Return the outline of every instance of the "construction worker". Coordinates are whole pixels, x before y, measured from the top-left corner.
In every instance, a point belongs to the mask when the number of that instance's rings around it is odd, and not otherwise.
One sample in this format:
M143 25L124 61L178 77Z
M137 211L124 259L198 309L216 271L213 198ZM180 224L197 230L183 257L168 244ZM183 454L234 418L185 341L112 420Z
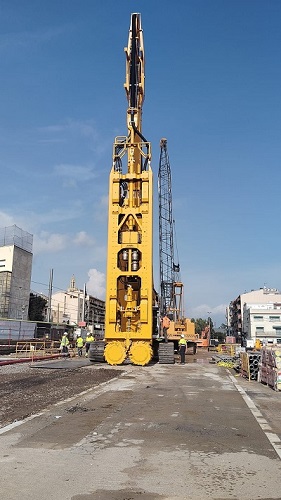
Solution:
M166 314L162 319L162 327L163 335L166 343L168 341L167 334L167 330L169 329L170 325L170 320L168 316Z
M64 332L64 333L61 340L60 348L63 354L69 355L68 354L68 352L69 340L67 336L68 335L67 332Z
M78 356L82 356L83 350L84 341L80 333L77 334L76 344L78 352Z
M92 334L90 333L88 333L86 337L85 343L86 351L85 355L86 357L88 356L88 352L90 347L90 343L95 341L93 340L95 340Z
M185 357L187 346L187 342L185 338L184 334L181 334L181 337L178 343L179 351L181 359L180 364L185 364Z

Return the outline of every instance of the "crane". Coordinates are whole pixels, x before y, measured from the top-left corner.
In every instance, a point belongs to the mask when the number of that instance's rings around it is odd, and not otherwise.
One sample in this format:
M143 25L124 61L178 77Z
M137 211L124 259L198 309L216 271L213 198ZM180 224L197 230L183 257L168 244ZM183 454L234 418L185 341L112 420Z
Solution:
M193 348L195 354L197 345L194 324L184 316L184 303L183 296L184 286L180 278L180 264L176 263L174 258L175 224L173 217L172 206L172 187L171 170L167 146L167 139L162 138L160 142L160 155L158 175L159 228L159 252L160 274L160 312L161 316L167 315L171 321L167 336L164 343L159 345L159 362L164 363L174 363L174 350L177 350L179 337L184 333L188 346Z
M158 191L159 213L159 251L160 273L160 315L168 314L175 321L179 319L182 315L182 309L183 305L182 298L182 293L183 285L180 280L180 265L174 262L174 222L172 210L172 188L171 171L167 145L167 139L162 138L160 142L160 155L158 175Z
M106 300L105 334L103 343L95 342L90 360L94 360L103 356L110 365L122 364L127 358L135 365L147 365L152 358L153 330L155 322L156 296L153 285L152 262L153 258L152 239L153 208L152 203L153 183L151 164L151 146L142 133L142 111L145 93L144 54L143 32L141 25L141 17L139 13L132 13L128 41L125 51L126 59L126 74L124 86L128 103L127 112L127 135L116 137L113 146L113 161L109 179L108 226Z

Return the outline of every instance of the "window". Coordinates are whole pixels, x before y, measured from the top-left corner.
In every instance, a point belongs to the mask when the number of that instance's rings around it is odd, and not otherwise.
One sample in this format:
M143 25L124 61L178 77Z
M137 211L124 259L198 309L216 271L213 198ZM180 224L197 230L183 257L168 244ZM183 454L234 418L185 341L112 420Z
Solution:
M262 334L264 331L264 327L256 327L256 334Z
M269 321L280 321L280 316L269 316Z
M254 315L254 320L259 320L257 321L263 320L263 316Z

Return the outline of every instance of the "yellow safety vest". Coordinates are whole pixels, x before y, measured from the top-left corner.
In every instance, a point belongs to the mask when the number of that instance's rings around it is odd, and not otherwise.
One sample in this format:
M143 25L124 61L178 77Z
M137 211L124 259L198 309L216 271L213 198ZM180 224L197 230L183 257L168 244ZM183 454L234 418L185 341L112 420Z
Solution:
M84 342L82 337L78 337L76 341L77 347L83 347Z

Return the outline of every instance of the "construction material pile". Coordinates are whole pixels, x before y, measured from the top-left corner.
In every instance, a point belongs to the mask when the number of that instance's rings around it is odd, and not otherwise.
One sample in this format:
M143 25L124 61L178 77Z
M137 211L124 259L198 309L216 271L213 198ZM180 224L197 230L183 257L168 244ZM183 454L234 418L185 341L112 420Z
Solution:
M222 354L216 354L212 356L212 362L215 362L218 366L222 366L226 368L233 369L237 370L239 366L239 358L236 356L230 356Z
M261 353L260 379L260 382L266 384L271 387L275 390L280 391L281 389L281 349L274 347L263 347Z
M256 351L249 351L247 352L241 352L240 355L241 363L240 368L240 372L242 376L247 378L250 380L258 380L259 368L259 364L261 356L261 353Z

